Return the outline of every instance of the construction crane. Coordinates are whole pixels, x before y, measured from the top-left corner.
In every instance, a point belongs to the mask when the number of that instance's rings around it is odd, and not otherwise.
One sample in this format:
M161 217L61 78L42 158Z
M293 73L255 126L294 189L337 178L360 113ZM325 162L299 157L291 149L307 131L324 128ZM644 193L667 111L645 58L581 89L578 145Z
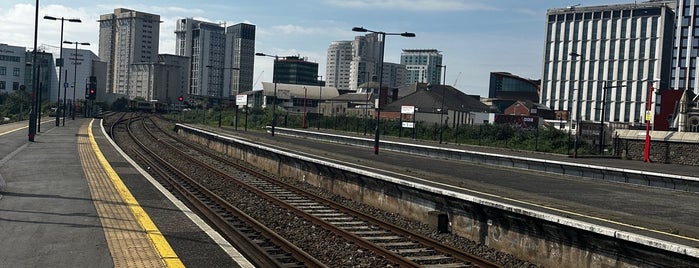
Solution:
M456 87L456 85L459 79L462 72L459 72L456 78L454 84L453 82L453 87Z
M253 90L259 81L264 72L264 71L263 69L256 79L253 85Z

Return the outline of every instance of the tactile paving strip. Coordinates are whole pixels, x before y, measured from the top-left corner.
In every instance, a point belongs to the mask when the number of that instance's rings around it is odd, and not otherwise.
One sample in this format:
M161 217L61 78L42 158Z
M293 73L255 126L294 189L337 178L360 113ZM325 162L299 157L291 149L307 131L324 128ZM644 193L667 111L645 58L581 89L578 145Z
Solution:
M115 267L166 267L165 263L150 240L146 231L139 223L130 207L138 204L130 204L124 201L100 163L96 154L92 149L88 132L88 126L83 125L78 133L86 135L78 135L78 149L83 168L86 175L94 203L102 224Z

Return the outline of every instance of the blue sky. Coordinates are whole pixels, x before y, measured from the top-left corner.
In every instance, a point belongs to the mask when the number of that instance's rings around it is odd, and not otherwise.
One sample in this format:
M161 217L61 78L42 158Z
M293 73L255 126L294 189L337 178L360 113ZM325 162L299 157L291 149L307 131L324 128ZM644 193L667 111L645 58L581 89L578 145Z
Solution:
M175 46L174 40L175 19L187 17L212 22L224 22L228 25L243 22L257 25L256 51L280 56L299 55L319 64L319 75L325 76L326 50L332 41L351 40L360 33L351 32L352 27L361 26L372 30L388 32L414 32L415 38L389 36L386 43L385 58L386 62L399 62L401 49L436 49L442 51L447 69L446 82L469 94L487 96L490 71L505 71L527 78L540 79L546 10L578 4L588 6L627 3L631 1L505 0L300 0L292 1L252 0L227 0L171 1L151 0L90 1L80 0L61 1L41 0L39 17L46 15L69 18L81 18L82 23L64 23L64 40L91 43L90 50L98 54L98 19L100 15L112 13L115 8L125 8L161 15L160 53L174 54ZM34 10L35 1L19 0L3 0L0 6L0 43L33 48ZM60 22L40 19L38 45L58 46L60 38ZM256 58L255 77L261 76L260 81L272 81L272 58ZM261 83L257 83L256 89L261 88Z

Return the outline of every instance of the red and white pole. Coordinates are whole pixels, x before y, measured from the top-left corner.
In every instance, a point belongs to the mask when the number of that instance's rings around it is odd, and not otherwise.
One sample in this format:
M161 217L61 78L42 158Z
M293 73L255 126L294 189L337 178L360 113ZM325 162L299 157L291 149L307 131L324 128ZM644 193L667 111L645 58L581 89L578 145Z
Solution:
M645 116L646 126L646 134L644 152L644 162L650 163L651 161L649 156L650 150L650 145L651 139L649 131L650 131L650 127L652 102L652 95L654 91L653 88L653 81L651 81L649 86L649 90L647 96L647 108Z

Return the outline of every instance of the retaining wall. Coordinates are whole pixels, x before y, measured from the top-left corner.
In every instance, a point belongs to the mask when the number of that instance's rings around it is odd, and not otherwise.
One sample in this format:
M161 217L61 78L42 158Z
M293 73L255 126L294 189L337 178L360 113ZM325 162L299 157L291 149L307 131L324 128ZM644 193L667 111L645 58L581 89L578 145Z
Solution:
M564 218L473 196L411 182L286 152L237 139L178 125L177 130L180 135L209 147L236 159L240 159L277 176L295 178L338 195L435 226L437 214L448 214L451 232L499 250L510 253L533 263L549 267L611 267L664 266L675 267L690 266L698 261L699 251L677 247L630 233L598 226L573 219Z

